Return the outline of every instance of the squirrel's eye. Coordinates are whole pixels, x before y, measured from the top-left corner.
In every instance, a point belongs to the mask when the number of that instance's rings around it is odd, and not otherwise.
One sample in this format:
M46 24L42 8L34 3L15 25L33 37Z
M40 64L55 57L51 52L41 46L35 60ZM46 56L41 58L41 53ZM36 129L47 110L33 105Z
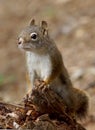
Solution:
M37 38L37 33L33 32L35 33L31 33L30 36L32 40L36 40Z

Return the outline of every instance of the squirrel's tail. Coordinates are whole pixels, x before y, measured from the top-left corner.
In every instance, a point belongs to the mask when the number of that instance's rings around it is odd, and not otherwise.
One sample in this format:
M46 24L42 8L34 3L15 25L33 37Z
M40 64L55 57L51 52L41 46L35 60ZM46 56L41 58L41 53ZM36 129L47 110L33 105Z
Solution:
M78 108L77 106L78 110L77 108L76 113L77 118L81 119L80 120L84 118L86 118L87 114L88 114L89 104L89 97L88 96L84 91L80 90L81 91L77 91L79 92L78 95L78 100L77 104L78 102Z

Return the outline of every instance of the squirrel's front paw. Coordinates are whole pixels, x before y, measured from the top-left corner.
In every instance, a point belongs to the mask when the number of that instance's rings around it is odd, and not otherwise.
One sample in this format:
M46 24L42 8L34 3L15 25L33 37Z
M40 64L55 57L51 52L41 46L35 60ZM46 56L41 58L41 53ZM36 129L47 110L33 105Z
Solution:
M45 81L40 80L36 80L35 83L35 87L36 87L40 90L44 92L45 90L49 88L50 85Z
M50 85L48 84L44 81L40 81L40 83L38 87L39 87L39 90L40 88L43 92L48 88L49 88Z
M40 85L39 86L40 88L44 88L42 87L46 86L46 82L45 81L41 81Z

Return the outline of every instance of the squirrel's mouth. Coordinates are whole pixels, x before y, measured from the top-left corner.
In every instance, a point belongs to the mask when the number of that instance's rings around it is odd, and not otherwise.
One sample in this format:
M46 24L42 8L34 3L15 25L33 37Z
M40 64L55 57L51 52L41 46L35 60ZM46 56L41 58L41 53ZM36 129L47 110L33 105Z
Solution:
M24 49L22 44L19 44L18 47L20 49Z
M31 48L29 46L25 46L21 44L17 46L19 47L18 48L22 50L29 50Z
M18 45L18 48L22 50L29 51L31 51L35 49L35 46L31 45L28 43L25 44L27 45L22 44Z

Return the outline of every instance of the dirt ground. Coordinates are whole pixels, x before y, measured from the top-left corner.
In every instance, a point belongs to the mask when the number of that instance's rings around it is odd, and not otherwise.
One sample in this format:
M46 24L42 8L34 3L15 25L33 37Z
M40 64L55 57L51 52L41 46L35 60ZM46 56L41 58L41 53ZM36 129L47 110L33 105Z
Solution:
M53 1L49 0L34 0L36 1L30 0L17 0L19 1L13 0L0 0L0 56L0 96L1 100L3 100L7 102L11 102L18 103L22 98L25 94L27 89L26 78L26 72L25 55L18 49L17 44L17 39L20 32L26 25L28 25L31 18L35 18L37 23L40 23L41 20L47 20L49 25L49 32L51 36L55 41L62 54L64 61L65 65L69 72L72 81L75 87L78 87L86 90L90 97L90 104L89 116L86 120L82 121L87 130L95 130L95 42L95 0L86 0L85 2L82 0L57 0Z

